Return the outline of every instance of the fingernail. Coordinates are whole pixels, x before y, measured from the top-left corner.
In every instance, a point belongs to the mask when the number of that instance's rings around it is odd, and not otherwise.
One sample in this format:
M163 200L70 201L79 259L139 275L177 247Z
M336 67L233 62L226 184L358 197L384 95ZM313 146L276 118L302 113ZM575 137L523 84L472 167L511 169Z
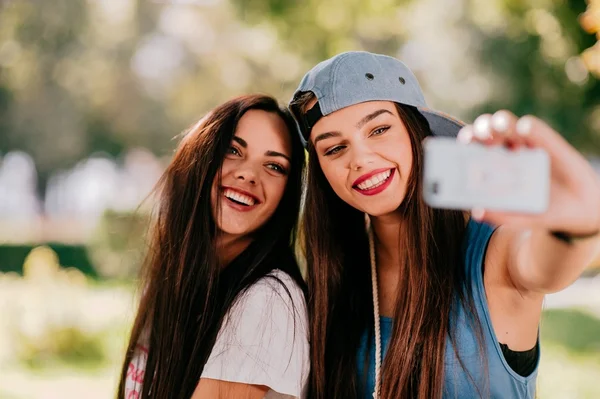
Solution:
M492 117L491 124L494 130L498 132L503 133L507 131L508 129L509 122L508 117L505 112L498 112Z
M478 117L474 124L474 136L480 139L485 139L490 137L490 119L491 119L489 115Z
M457 140L462 143L467 143L467 144L472 141L473 135L473 128L469 125L462 127L457 136Z
M478 221L482 220L485 212L484 209L480 208L473 208L471 212L471 217L476 220Z
M524 136L529 135L531 130L532 124L531 118L527 117L523 117L518 120L518 121L516 125L516 131L519 135Z

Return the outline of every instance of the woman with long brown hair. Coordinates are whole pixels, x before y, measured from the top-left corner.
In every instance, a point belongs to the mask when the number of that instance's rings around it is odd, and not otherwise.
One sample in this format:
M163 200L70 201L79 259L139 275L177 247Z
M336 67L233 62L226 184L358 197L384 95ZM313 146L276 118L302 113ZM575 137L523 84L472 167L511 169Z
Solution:
M548 125L530 115L519 119L507 111L479 117L471 127L427 107L415 76L403 63L391 57L363 52L349 52L320 63L305 75L290 105L309 150L306 202L302 224L308 271L311 366L308 393L312 399L386 398L534 398L539 353L538 332L544 294L561 290L574 281L593 257L600 239L600 184L591 166ZM428 208L422 197L422 141L429 136L458 136L460 140L513 148L540 147L549 154L552 166L549 210L540 215L510 214L479 209L469 212Z
M304 152L292 118L272 97L252 95L233 99L214 109L185 133L157 188L158 200L148 253L141 281L143 292L124 361L118 394L118 399L141 398L300 398L308 375L308 348L304 283L293 251L302 187Z

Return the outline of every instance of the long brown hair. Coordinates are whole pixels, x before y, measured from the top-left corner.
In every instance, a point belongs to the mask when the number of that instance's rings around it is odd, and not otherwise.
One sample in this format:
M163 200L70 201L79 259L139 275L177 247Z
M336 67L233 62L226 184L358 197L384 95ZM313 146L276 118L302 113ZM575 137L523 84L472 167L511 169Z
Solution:
M144 290L134 324L123 365L117 398L123 399L128 366L142 335L149 334L149 351L141 397L158 398L189 398L196 387L226 313L236 298L255 282L277 268L288 274L305 290L304 283L292 251L299 212L305 158L293 119L273 98L261 95L251 95L233 99L216 108L186 132L156 189L159 200L146 261L142 269L141 286ZM211 186L215 178L220 184L220 169L239 121L244 113L253 109L275 113L284 120L292 139L291 165L284 194L274 214L260 230L248 248L225 268L218 267L215 239L218 230L212 216L211 199Z
M431 209L422 200L422 158L421 141L432 133L425 118L413 107L396 104L397 110L409 133L412 147L413 167L408 183L409 189L399 209L406 223L399 236L400 246L404 251L400 259L406 259L400 270L392 336L382 368L382 384L381 397L386 399L407 398L441 398L444 384L444 356L446 348L446 337L450 338L458 358L453 315L459 305L466 306L479 341L484 338L475 310L472 294L465 275L461 251L466 221L461 211ZM373 342L373 310L367 233L363 213L351 207L336 195L322 172L314 146L308 142L309 155L306 200L302 223L302 239L308 267L311 372L309 382L309 397L319 399L363 397L367 371L360 379L357 375L357 353L362 335L367 331L369 344ZM303 109L313 96L306 93L292 104L292 109Z

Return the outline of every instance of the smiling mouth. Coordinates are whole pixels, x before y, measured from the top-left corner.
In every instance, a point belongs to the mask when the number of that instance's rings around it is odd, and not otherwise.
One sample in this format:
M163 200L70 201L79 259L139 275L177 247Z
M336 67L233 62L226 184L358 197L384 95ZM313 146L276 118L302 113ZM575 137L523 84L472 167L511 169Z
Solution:
M246 195L230 189L225 189L223 194L227 199L236 204L243 206L250 207L258 203L255 199L250 196Z
M377 174L362 182L352 187L360 191L367 191L372 190L381 186L385 184L390 178L392 174L392 169L385 171Z

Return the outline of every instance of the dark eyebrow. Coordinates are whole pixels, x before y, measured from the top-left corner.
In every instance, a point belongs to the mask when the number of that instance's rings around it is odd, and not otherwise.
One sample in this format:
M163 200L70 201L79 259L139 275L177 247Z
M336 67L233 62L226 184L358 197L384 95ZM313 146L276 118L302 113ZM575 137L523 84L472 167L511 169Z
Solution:
M379 110L372 112L374 113L369 114L364 117L356 124L356 128L359 129L372 120L376 118L380 115L386 113L393 115L389 110L385 109L381 109Z
M282 153L275 151L268 150L265 153L266 156L275 157L281 157L285 159L289 162L291 163L291 161L290 157ZM247 148L248 146L247 142L241 138L237 136L234 136L231 140L235 141L240 144L243 148Z
M328 132L320 134L315 138L313 146L314 144L315 148L316 146L319 141L334 137L338 137L342 135L340 134L342 133L335 131L331 132Z
M376 118L382 114L387 113L393 115L389 110L385 109L381 109L367 115L360 120L356 125L357 129L359 129L372 120ZM334 137L338 137L341 136L341 133L337 131L331 131L333 132L328 132L320 134L314 139L314 147L319 141Z
M279 152L273 151L266 151L265 154L266 156L277 157L281 157L285 159L290 163L291 163L291 158L286 155Z
M237 136L235 136L231 139L239 144L244 148L247 148L248 146L247 142L241 138Z

